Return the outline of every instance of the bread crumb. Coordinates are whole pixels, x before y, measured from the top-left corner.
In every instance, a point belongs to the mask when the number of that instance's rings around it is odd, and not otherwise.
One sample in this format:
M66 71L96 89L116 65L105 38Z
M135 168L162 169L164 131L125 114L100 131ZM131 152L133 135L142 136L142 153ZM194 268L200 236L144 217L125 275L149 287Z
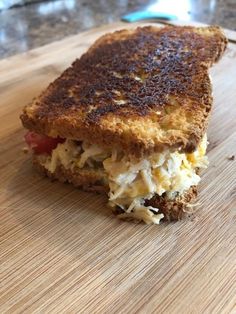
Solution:
M22 149L23 153L27 154L29 152L29 148L25 147L23 148Z
M235 155L230 155L232 156L228 156L228 160L233 160L231 161L235 160Z

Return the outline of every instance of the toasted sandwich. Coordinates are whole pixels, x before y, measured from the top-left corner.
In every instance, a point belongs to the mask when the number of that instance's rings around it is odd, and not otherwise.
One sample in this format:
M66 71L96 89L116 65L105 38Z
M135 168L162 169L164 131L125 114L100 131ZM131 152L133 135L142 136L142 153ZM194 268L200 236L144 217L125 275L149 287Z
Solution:
M29 130L25 138L33 153L33 164L50 178L70 183L85 190L108 194L108 203L119 217L158 224L162 220L176 220L181 218L195 199L197 194L197 186L200 180L199 171L209 165L206 154L207 142L206 130L212 106L212 87L208 71L211 65L219 60L226 48L227 40L219 27L215 26L197 28L188 26L170 26L161 28L149 26L130 30L122 30L102 36L78 59L67 69L37 98L23 109L21 119L24 127Z

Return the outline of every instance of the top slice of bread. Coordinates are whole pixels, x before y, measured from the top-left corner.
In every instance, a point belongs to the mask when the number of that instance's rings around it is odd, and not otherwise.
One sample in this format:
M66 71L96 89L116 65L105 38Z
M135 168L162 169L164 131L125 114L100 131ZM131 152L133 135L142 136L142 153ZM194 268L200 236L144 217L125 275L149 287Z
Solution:
M21 118L24 126L29 129L50 136L84 140L106 147L119 147L130 153L138 156L166 149L174 150L178 149L183 152L193 152L206 130L209 115L212 105L212 90L208 72L209 67L221 57L227 45L227 40L219 27L215 26L206 27L170 26L159 28L150 26L131 30L123 30L105 35L98 39L85 54L78 59L37 98L29 105L24 108Z

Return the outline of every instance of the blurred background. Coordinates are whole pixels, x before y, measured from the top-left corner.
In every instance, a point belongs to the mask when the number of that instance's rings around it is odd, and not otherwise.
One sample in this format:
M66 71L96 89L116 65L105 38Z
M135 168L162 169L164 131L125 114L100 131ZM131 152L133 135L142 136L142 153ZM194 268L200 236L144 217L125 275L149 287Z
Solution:
M4 58L63 38L66 36L75 34L81 31L104 24L115 22L120 20L122 16L128 13L136 11L145 11L175 15L177 19L203 22L209 24L218 24L228 29L236 30L236 0L152 0L148 1L136 0L54 0L47 1L43 0L0 0L0 58Z

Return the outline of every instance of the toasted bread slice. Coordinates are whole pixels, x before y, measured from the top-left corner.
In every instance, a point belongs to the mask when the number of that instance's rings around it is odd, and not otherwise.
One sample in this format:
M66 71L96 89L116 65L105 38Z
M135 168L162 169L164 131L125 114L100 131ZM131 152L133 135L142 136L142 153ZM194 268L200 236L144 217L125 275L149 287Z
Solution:
M53 173L49 171L45 168L41 162L41 156L37 155L34 155L33 163L39 172L47 176L53 180L58 180L61 182L66 183L67 182L72 184L76 187L82 188L84 191L102 193L107 193L109 190L107 179L104 172L99 169L90 168L84 169L80 169L78 168L74 171L67 169L62 165L59 165ZM197 190L195 186L192 186L189 190L184 192L181 196L177 196L175 199L168 199L166 194L159 196L157 194L151 199L146 201L146 205L154 207L159 209L158 214L164 214L164 219L169 221L178 220L182 218L184 214L188 209L189 204L194 201L197 195ZM121 208L117 207L112 211L121 218L127 219L134 218L138 220L137 218L127 214L121 209Z
M61 137L87 141L106 147L122 148L128 153L140 156L167 148L171 150L179 149L183 152L190 152L194 151L205 131L212 104L212 91L208 72L208 68L221 57L226 47L227 40L219 27L215 26L198 28L192 27L169 26L164 28L150 27L138 28L134 30L123 30L101 37L81 58L77 60L36 99L29 105L25 107L21 118L24 126L33 131L54 137Z
M48 176L49 178L58 180L61 182L67 182L72 184L76 187L81 188L85 191L97 192L102 193L107 193L109 190L108 183L103 170L102 169L86 168L77 168L72 171L71 169L67 169L61 164L57 166L54 172L50 172L47 168L44 167L42 160L43 156L37 155L33 155L33 164L38 171Z

